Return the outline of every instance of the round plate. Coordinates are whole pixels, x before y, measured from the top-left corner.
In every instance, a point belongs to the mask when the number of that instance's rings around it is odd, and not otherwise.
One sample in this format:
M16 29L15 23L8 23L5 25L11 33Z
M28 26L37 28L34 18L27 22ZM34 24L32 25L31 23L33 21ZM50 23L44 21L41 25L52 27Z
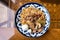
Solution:
M21 6L16 13L15 18L15 24L19 32L28 37L39 37L43 35L48 29L50 24L50 17L49 13L46 8L42 5L37 3L31 2L29 3L27 3ZM30 30L28 30L24 28L22 28L22 24L20 22L20 14L22 11L22 9L30 7L31 6L32 6L39 9L40 10L45 14L46 23L45 26L44 26L42 31L37 33L30 33Z

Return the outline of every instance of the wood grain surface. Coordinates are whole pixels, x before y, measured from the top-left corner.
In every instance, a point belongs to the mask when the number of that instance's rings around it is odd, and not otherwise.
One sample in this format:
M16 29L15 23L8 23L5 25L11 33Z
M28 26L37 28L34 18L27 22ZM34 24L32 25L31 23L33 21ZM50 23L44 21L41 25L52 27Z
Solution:
M15 33L16 34L9 39L10 40L60 40L60 0L17 0L16 3L17 4L12 4L11 2L11 8L16 11L19 7L28 2L36 2L41 4L45 6L49 12L51 20L50 27L46 33L42 36L37 38L30 38L23 36L25 35L20 34L18 30L15 28L14 27L15 31L14 29Z

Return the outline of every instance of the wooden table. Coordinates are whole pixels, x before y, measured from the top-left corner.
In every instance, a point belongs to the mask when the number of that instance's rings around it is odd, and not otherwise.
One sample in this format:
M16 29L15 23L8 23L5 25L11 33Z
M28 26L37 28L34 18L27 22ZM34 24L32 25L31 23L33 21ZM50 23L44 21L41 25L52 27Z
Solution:
M21 1L17 0L17 1L16 5L11 4L11 8L14 10L16 10L22 5L25 3L30 2L36 2L41 4L45 6L48 10L49 11L51 20L50 27L46 33L42 36L37 38L30 38L26 37L19 33L19 32L15 27L14 30L15 28L14 32L15 30L15 35L10 38L10 40L60 40L60 0L25 0Z

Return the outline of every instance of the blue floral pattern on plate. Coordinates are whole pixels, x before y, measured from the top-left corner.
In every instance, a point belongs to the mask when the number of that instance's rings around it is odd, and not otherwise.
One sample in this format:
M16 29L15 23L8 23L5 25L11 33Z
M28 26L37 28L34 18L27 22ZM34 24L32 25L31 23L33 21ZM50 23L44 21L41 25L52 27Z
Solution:
M16 13L15 19L15 23L17 28L19 32L28 37L39 37L43 35L48 29L50 24L50 17L49 13L46 8L42 5L37 3L31 2L29 3L27 3L20 7ZM22 11L22 9L29 7L32 6L42 11L43 11L44 15L45 13L46 23L42 31L43 32L35 33L30 33L29 30L23 30L21 26L23 25L19 22L21 18L20 19L20 14Z

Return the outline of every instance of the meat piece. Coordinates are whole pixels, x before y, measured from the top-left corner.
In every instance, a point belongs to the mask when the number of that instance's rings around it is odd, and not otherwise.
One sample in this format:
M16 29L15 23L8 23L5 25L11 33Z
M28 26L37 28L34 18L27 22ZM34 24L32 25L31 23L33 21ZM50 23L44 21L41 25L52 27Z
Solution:
M34 29L33 32L34 34L36 31L36 29Z
M42 30L43 29L38 29L38 32L41 32Z
M26 22L33 31L34 28L34 23L30 22L32 21L28 21Z
M36 23L37 28L41 28L41 24L37 22Z

